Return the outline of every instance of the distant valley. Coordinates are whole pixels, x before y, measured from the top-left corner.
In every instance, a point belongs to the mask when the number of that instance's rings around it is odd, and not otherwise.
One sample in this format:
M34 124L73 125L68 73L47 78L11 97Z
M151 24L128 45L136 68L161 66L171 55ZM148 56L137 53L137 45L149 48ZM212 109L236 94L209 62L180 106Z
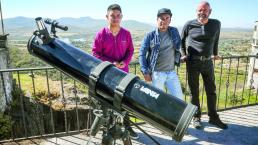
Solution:
M90 17L70 18L72 17L63 17L57 20L60 24L68 26L69 30L65 32L58 30L59 35L68 37L69 38L73 37L76 39L84 38L90 36L95 35L96 32L103 27L104 27L108 24L107 23L105 19L94 19ZM28 39L31 35L33 31L37 29L34 18L23 17L19 16L21 17L17 17L4 19L5 32L10 34L9 39L13 40L17 40ZM154 25L136 21L134 20L124 20L121 25L131 31L132 34L140 33L144 35L147 32L153 30L155 26ZM234 28L222 28L222 34L228 34L230 35L236 33L248 33L252 32L252 29ZM178 28L180 33L182 28L180 25Z
M4 19L5 32L10 34L8 37L9 43L11 63L14 68L30 67L41 66L45 66L46 64L40 60L28 54L26 47L29 38L37 28L34 18L20 17ZM107 25L106 20L102 19L94 19L89 17L73 18L69 18L64 18L56 19L60 24L68 26L69 28L67 32L62 31L57 29L57 35L63 40L70 43L75 46L91 54L92 41L93 42L96 32ZM253 29L231 28L222 28L220 38L219 47L220 55L224 56L241 55L248 55L251 49L252 37L253 33ZM139 53L140 46L145 34L150 31L154 29L155 25L140 22L132 20L124 20L121 25L126 28L131 32L135 49L134 54L133 61L137 61ZM178 27L180 34L182 27Z
M60 32L60 36L61 35L75 36L77 39L81 36L87 35L91 35L95 34L98 30L107 25L107 24L106 20L102 19L94 19L90 17L84 17L76 18L64 17L56 20L60 23L60 24L65 25L69 28L67 32L61 32L63 31L56 29ZM4 19L4 25L7 33L10 33L10 39L19 39L27 38L29 34L30 35L31 35L33 31L37 29L36 24L34 18L20 17L16 17L12 18ZM146 32L151 30L155 27L149 24L136 21L132 20L125 20L122 22L122 26L133 32L139 31L140 32Z

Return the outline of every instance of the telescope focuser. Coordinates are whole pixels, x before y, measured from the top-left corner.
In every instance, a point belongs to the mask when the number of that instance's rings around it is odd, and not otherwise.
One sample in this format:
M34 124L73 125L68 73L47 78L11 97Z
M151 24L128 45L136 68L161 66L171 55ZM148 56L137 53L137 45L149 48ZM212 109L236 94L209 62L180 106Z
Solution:
M34 35L38 36L42 40L44 44L46 44L50 43L53 39L54 38L58 38L58 36L56 34L56 28L60 29L67 32L68 28L67 26L60 25L56 20L52 20L48 18L43 21L42 17L38 17L36 18L35 19L36 23L38 28L39 29L34 32ZM49 30L48 32L47 28L44 23L47 23L45 24L51 25L51 30L49 34Z

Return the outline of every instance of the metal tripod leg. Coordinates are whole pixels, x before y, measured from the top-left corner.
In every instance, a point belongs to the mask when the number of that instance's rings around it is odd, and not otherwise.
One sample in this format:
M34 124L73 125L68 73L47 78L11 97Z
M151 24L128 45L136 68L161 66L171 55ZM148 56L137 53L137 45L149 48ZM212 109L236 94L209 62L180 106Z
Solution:
M129 136L127 137L123 140L124 145L132 145L132 143L130 137Z
M108 134L103 135L102 141L102 145L113 145L114 141L114 140L111 134L110 133L106 133Z
M112 138L108 137L107 138L103 138L102 141L102 145L114 145L112 144L116 141L111 137ZM132 145L132 143L130 137L128 136L127 138L123 139L123 144L126 145Z

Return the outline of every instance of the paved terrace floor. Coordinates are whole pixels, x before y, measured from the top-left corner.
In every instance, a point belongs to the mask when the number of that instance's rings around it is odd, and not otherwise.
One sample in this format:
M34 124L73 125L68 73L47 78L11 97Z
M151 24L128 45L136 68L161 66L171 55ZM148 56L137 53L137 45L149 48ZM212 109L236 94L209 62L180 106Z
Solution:
M191 124L189 127L187 133L184 137L182 143L177 143L168 136L162 133L155 128L147 124L140 126L153 137L162 145L179 145L177 144L184 145L258 145L258 105L254 105L256 106L252 106L219 112L221 118L224 122L228 123L229 127L227 130L222 130L215 127L209 124L207 115L203 115L202 119L204 127L201 131L193 128ZM52 145L86 145L89 138L82 133L77 135L69 136L54 138L48 138L35 141L28 141L17 143L20 144L29 144ZM135 129L138 133L140 137L138 140L132 140L133 145L155 145L155 143L151 140L144 134L139 131L140 130ZM92 139L90 145L99 145L101 141L100 133L97 137ZM115 144L122 145L122 141L117 141ZM11 144L17 144L15 143L8 143Z

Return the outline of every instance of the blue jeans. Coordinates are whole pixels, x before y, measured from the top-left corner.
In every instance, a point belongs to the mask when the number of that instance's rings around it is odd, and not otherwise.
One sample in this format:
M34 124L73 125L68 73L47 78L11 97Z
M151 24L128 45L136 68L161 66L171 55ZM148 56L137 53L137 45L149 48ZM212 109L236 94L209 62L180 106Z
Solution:
M162 90L166 87L168 91L168 93L182 100L183 100L183 95L181 86L180 81L178 77L176 72L175 71L161 72L154 71L152 74L152 82L153 86L154 86Z

